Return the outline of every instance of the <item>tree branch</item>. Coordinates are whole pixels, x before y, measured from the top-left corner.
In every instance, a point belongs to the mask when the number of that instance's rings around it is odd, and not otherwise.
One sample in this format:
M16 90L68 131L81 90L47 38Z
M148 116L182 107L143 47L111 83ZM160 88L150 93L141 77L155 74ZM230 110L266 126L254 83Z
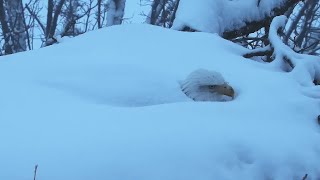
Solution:
M271 46L267 46L263 48L259 48L252 50L250 50L252 51L243 55L244 58L251 58L257 56L271 56L273 53L273 48L269 47Z
M45 27L39 18L35 13L31 11L30 7L29 7L27 3L25 6L28 11L30 14L30 15L34 17L34 18L37 22L41 28L44 34L46 33L46 31Z
M57 25L59 15L60 15L63 5L65 1L66 0L60 0L58 4L55 8L54 15L52 19L50 30L50 31L51 32L47 33L49 38L53 37L54 36Z
M268 16L263 19L256 21L246 22L244 26L236 29L228 30L223 33L223 38L228 39L233 39L237 37L241 36L255 32L264 27L267 26L269 27L271 20L275 17L284 14L290 7L294 6L299 2L302 0L288 0L284 2L282 6L274 8L269 14Z

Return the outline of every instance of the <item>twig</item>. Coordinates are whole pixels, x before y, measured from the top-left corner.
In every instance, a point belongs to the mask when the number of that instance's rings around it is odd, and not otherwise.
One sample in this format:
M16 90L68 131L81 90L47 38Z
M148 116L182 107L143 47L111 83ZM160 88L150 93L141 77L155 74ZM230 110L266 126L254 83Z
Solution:
M286 56L284 56L283 59L293 70L295 66L293 63L291 59Z
M258 8L260 5L261 0L258 0L257 5Z
M273 49L265 49L263 50L259 51L261 50L253 51L243 55L244 58L251 58L257 56L271 56L273 52Z
M34 179L32 180L36 180L37 171L38 165L35 165L34 174Z
M27 9L31 16L33 16L33 17L38 23L40 27L44 34L46 33L46 31L45 27L37 15L31 10L27 4L25 6L26 10Z
M308 176L308 174L305 174L305 175L302 180L306 180Z

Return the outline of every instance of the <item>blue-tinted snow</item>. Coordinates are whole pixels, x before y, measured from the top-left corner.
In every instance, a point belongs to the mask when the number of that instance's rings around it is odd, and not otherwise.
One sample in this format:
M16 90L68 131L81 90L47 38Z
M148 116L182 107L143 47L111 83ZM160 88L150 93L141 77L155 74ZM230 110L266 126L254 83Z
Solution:
M292 74L280 71L272 66L242 58L240 54L245 50L214 35L203 33L186 33L145 25L127 25L108 28L85 34L73 39L65 39L62 43L38 50L0 57L0 179L20 180L32 179L34 165L39 164L37 179L54 180L106 180L144 180L170 180L183 179L188 180L237 179L301 179L307 172L312 179L319 178L320 170L320 153L319 128L315 118L320 114L319 100L305 95L314 93L315 89L302 87ZM179 81L185 79L187 75L198 68L203 68L220 72L236 92L235 100L227 102L194 102L187 98L179 89Z

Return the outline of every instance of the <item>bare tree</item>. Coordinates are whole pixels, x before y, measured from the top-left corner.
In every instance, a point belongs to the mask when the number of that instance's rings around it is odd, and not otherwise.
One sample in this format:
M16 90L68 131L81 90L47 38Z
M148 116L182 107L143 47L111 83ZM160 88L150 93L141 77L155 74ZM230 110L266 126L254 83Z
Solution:
M25 25L24 12L22 2L22 0L5 0L8 17L8 22L12 35L12 43L14 51L15 52L21 52L27 50L26 42L27 36L26 32L27 28Z
M178 1L179 0L153 0L151 4L151 10L149 14L147 15L146 22L147 23L154 25L156 25L166 27L171 27L174 17ZM149 1L151 0L147 0Z
M0 42L3 46L0 49L0 54L11 54L17 52L33 49L33 45L36 38L41 37L43 44L42 46L47 46L56 43L59 36L75 36L97 28L101 28L105 25L109 26L116 24L121 24L124 16L125 0L103 0L48 0L46 6L42 5L41 0L28 0L27 4L22 4L22 0L0 0L0 23L1 28L0 33ZM40 30L41 33L37 35L34 34L35 30ZM46 16L44 19L41 15L46 10Z
M320 36L320 28L319 24L320 12L320 7L319 0L307 0L298 4L296 10L297 11L290 16L291 20L287 29L286 30L284 38L284 42L298 52L310 54L319 54L320 44L319 46Z
M4 44L4 54L10 54L27 50L26 39L27 41L27 28L25 23L24 12L22 2L22 0L1 0L0 3L0 19L2 30L3 37L5 41Z
M101 18L102 16L102 12L101 8L102 4L102 0L97 0L97 9L98 7L96 18L97 16L96 20L97 18L98 29L102 28Z
M153 3L152 1L151 10L148 17L147 16L146 22L153 25L157 25L156 24L161 12L165 7L166 2L167 4L167 0L154 0Z
M61 14L63 5L64 5L65 1L66 0L59 0L55 5L53 0L48 0L48 4L47 19L46 31L45 33L46 45L48 45L52 44L52 40L54 37L57 27L59 15Z
M107 6L108 6L107 11L107 26L117 25L121 24L123 19L125 7L126 0L109 0Z
M81 6L81 2L78 0L67 0L65 5L65 9L63 9L61 15L63 18L64 19L63 24L64 35L67 36L75 36L79 34L81 34L81 32L76 26L76 21L78 18L78 11L80 11L79 9Z
M6 19L6 15L5 11L4 2L3 0L0 0L0 20L2 29L2 33L4 38L4 54L10 54L14 53L14 50L11 44L12 38L8 24L8 23Z
M43 33L43 37L44 46L52 45L58 41L56 37L61 36L61 37L66 36L75 36L88 31L92 9L96 7L93 3L93 0L90 0L88 4L86 1L76 0L61 0L57 1L49 0L47 7L47 16L44 24L36 11L31 9L27 3L26 8L30 14L31 17L35 19L41 29ZM77 27L77 23L81 24L83 30L79 27ZM83 18L82 22L78 21Z

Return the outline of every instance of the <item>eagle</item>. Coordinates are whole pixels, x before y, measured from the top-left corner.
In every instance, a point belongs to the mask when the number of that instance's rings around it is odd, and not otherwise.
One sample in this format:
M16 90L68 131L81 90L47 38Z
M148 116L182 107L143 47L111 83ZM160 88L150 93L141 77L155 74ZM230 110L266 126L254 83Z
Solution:
M189 74L184 81L180 82L180 85L181 89L187 96L195 101L229 101L233 99L234 99L235 93L234 89L225 81L223 77L219 72L203 69L198 69Z

